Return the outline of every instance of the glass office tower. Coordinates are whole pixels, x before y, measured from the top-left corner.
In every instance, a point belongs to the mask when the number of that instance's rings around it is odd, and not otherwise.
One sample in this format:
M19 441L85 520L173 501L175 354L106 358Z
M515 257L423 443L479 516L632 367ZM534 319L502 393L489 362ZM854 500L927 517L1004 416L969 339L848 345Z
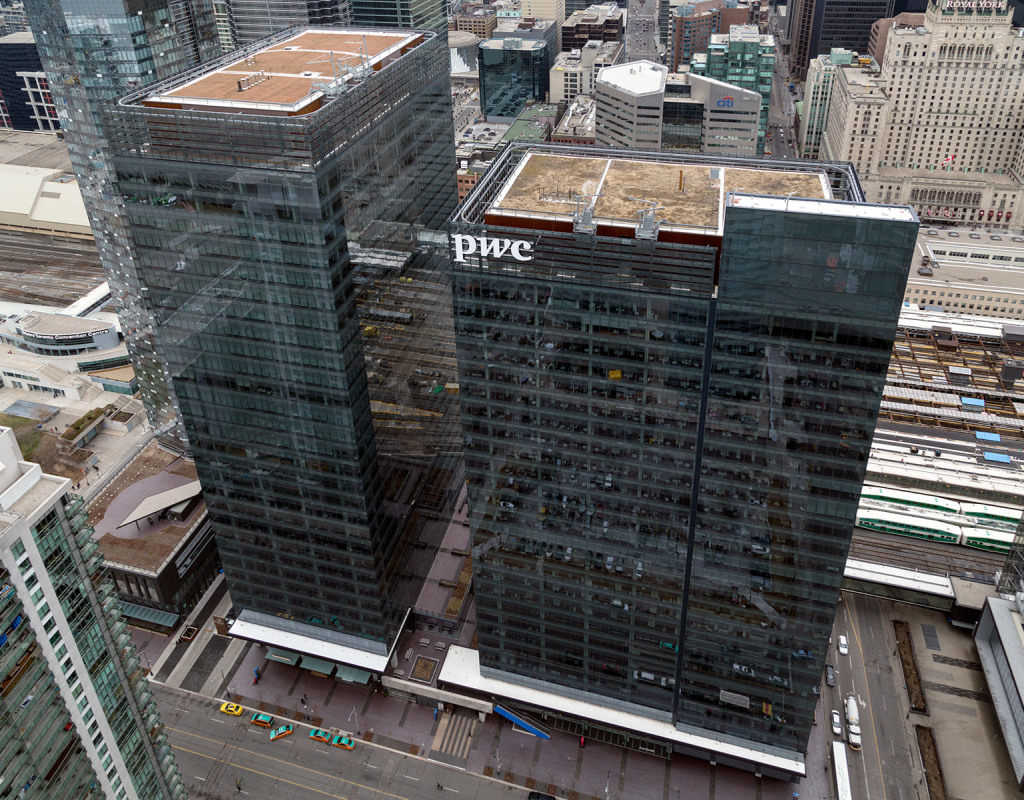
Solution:
M431 29L447 37L447 3L443 0L349 0L353 25L360 27L375 27Z
M776 53L774 36L760 33L757 25L733 25L729 32L711 35L706 53L693 54L690 63L690 72L759 93L761 97L761 114L759 122L757 154L764 153Z
M469 485L481 672L486 676L666 722L715 742L802 761L812 723L816 696L918 223L909 208L866 205L851 167L827 164L780 170L761 160L518 147L505 150L464 203L453 222L453 289ZM615 740L636 747L637 737Z
M231 14L236 40L240 44L248 44L291 27L350 25L362 28L427 29L447 35L447 16L445 0L298 0L233 0L230 4Z
M173 378L233 600L240 615L231 632L297 650L320 641L335 661L382 668L409 605L398 600L407 555L399 547L410 509L387 501L392 477L383 472L373 421L363 338L356 306L372 269L399 274L416 255L418 233L442 230L457 200L446 43L431 32L328 29L281 33L210 65L125 98L110 112L117 177L145 280L145 293ZM383 322L413 329L422 320L398 304L378 310Z
M103 105L128 92L180 72L220 54L212 3L207 0L181 0L174 2L131 0L61 2L57 0L40 0L25 4L40 57L45 69L72 163L139 384L142 398L153 425L172 424L175 420L174 399L152 336L153 324L143 303L134 251L123 223L124 216L109 164L107 138L99 115Z
M59 800L101 796L115 800L185 800L186 793L137 656L119 612L112 584L102 578L102 561L80 497L69 494L70 480L42 473L39 465L23 461L17 441L10 428L0 428L0 619L4 632L0 636L0 751L3 755L3 795L20 797L33 796Z
M480 107L485 118L489 120L514 120L529 102L542 102L546 100L550 82L547 43L542 41L516 38L495 38L480 42L478 46L478 65L480 80Z
M240 45L250 44L277 32L293 27L346 24L350 22L349 0L232 0L229 4L231 22L235 42Z

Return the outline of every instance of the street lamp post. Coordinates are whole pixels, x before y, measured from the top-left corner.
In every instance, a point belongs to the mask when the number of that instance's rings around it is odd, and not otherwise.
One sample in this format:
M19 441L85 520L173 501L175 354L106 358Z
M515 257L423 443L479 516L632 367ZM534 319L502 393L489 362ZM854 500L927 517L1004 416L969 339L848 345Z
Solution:
M351 722L354 716L356 721L357 735L361 735L360 725L359 721L359 717L355 706L354 705L352 711L347 721Z

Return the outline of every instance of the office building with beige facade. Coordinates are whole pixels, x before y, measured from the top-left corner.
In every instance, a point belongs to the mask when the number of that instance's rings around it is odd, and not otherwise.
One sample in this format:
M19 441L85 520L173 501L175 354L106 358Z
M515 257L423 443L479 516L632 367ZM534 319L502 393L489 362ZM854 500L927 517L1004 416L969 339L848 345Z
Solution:
M1024 30L1014 27L1005 0L931 0L921 26L894 26L888 33L883 61L878 72L856 66L837 69L820 158L854 162L868 198L876 202L911 203L925 224L974 226L989 230L1021 230L1020 207L1024 191Z
M909 275L905 295L905 302L916 308L942 311L950 314L979 316L1018 320L1024 318L1024 237L961 229L922 228L918 238L914 263Z
M621 42L604 42L591 40L582 49L559 53L550 72L550 103L571 102L579 94L593 95L596 77L602 68L622 63L626 52Z

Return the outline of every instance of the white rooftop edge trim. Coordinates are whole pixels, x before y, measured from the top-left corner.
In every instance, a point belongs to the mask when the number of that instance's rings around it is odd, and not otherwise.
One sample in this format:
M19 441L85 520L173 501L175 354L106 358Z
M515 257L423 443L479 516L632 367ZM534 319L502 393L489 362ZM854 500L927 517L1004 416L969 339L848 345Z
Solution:
M275 647L380 673L387 667L390 655L381 655L369 653L353 647L327 642L310 637L292 633L242 620L237 620L231 625L230 632L232 636L253 640Z
M910 207L900 206L893 206L791 197L780 197L759 195L729 194L728 205L732 207L794 212L799 213L832 216L841 216L892 221L916 222L917 218Z
M672 724L611 708L581 701L561 695L481 676L478 651L455 645L450 647L439 677L439 681L519 701L588 719L597 719L609 725L646 734L701 750L712 752L802 776L806 775L805 764L800 761L721 741L714 738L677 730Z

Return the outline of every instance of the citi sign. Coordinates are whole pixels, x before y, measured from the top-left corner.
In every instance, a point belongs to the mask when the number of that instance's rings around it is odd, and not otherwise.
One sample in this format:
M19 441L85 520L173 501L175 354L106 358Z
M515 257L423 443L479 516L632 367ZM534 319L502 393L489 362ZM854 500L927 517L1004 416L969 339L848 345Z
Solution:
M716 104L718 108L732 108L734 104L734 98L727 96L723 98L718 100Z
M463 234L453 234L453 239L455 256L454 261L458 263L465 263L465 256L477 254L483 257L499 259L507 255L520 262L527 262L533 260L532 243L521 240L500 239L483 236L476 237Z

